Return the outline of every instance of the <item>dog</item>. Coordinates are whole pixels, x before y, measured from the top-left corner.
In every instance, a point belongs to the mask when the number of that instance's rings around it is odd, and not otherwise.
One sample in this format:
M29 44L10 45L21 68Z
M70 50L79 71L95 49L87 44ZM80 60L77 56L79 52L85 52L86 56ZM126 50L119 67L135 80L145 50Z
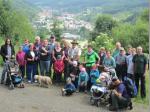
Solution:
M36 75L35 74L34 79L38 81L40 87L47 85L45 86L50 87L51 84L52 86L52 81L50 77L46 76Z

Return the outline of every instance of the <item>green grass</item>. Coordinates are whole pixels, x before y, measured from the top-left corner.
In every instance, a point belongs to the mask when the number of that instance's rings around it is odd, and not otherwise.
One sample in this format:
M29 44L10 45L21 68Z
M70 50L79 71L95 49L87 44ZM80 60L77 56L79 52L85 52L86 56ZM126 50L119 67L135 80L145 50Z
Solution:
M149 83L150 85L149 80L150 77L149 76L149 71L147 69L146 78L146 98L142 99L140 95L140 89L139 92L136 98L133 99L133 102L138 104L142 104L146 106L147 108L149 104Z

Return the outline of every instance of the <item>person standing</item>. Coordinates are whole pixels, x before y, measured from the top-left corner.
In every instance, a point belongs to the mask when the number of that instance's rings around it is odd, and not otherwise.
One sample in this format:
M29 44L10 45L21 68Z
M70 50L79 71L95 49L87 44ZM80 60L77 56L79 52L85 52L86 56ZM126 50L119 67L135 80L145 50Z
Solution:
M134 69L135 83L138 91L139 89L139 82L140 80L141 88L141 98L145 98L146 96L145 80L145 74L146 70L147 60L146 56L143 54L143 50L141 46L140 46L138 47L137 48L137 54L135 54L132 61L133 61Z
M87 52L86 52L84 57L84 61L86 68L87 74L88 72L89 79L87 85L87 89L90 90L91 85L91 81L90 74L92 66L96 64L99 64L100 59L97 53L93 50L91 45L88 45Z
M124 47L120 48L120 51L119 56L118 54L115 58L116 64L116 73L118 78L123 81L124 80L124 76L128 75L127 74L127 68L126 57L124 48L122 48Z
M104 64L103 63L103 61L106 55L106 51L104 47L101 47L99 53L100 61L100 65Z
M5 64L6 66L6 61L10 59L11 58L15 58L15 53L14 46L13 46L11 41L8 37L5 41L5 44L1 46L1 55L3 59L4 65L4 67L1 78L1 84L5 83L4 82L6 69Z
M70 47L70 44L67 40L63 39L62 38L62 43L64 47L63 46L64 56L65 54L64 61L64 81L66 81L66 80L69 76L69 64L68 55L68 51Z
M50 42L48 44L50 47L51 51L50 56L51 54L50 58L51 57L50 61L51 59L49 68L50 78L52 75L52 69L51 71L52 67L52 66L54 62L52 55L52 51L54 50L56 43L56 37L53 35L51 35L50 38Z
M56 43L55 47L52 53L52 56L55 64L55 61L59 60L63 61L64 57L64 52L60 45L60 43ZM58 83L60 83L62 78L62 72L58 73L60 72L56 72L54 69L53 80L54 80Z
M45 38L44 42L39 51L40 59L40 65L41 75L51 76L50 75L49 70L50 66L51 56L52 49L51 48L48 44L48 40L46 39Z
M126 63L127 61L127 77L131 78L133 82L135 82L134 79L134 73L133 64L132 60L134 55L136 54L136 49L134 48L131 49L131 54L127 56Z
M118 55L119 55L121 46L121 43L120 42L116 42L116 47L112 55L114 58Z
M24 41L24 45L23 43L22 48L23 52L27 53L27 51L28 53L30 49L29 48L29 41L30 40L26 39Z
M74 39L71 43L72 45L71 49L70 47L68 51L68 55L69 67L70 65L69 69L69 73L70 75L70 70L73 65L73 63L72 65L73 61L77 61L78 64L79 62L79 61L81 54L81 49L79 49L77 45L78 45L78 42L75 40Z
M36 36L35 38L34 49L37 53L38 57L37 58L36 68L37 68L36 74L40 74L39 73L38 69L40 68L40 64L39 53L40 47L42 46L41 41L39 36Z
M22 77L24 80L25 72L25 66L26 62L25 58L25 54L22 49L22 45L21 47L20 45L19 50L16 55L16 61L18 62L20 71L21 71Z
M31 43L29 45L29 51L27 52L25 58L26 56L26 63L27 61L26 67L26 71L28 83L37 82L34 80L34 76L36 75L36 69L37 71L36 65L37 57L37 53L38 52L34 51L34 45L35 44Z

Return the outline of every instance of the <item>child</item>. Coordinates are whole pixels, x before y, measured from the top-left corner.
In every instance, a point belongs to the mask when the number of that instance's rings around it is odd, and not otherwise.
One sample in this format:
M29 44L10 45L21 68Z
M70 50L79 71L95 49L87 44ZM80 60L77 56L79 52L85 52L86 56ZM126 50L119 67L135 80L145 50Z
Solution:
M72 65L73 65L71 69L71 73L70 74L71 79L77 90L78 86L78 77L80 70L79 72L79 68L77 62L78 61L73 61Z
M74 85L71 81L71 78L69 76L66 81L67 84L66 84L64 88L62 88L62 96L65 96L63 95L69 96L73 94L76 90L75 86Z
M61 56L57 56L57 58L55 62L54 63L54 78L57 83L60 83L61 81L62 74L64 70L64 63L62 59L61 60Z
M19 48L19 50L16 55L16 61L18 62L20 71L21 71L22 77L24 80L25 72L25 52L23 52L22 47L21 45Z
M78 82L79 93L81 91L87 92L87 86L88 78L89 78L85 68L83 66L80 70Z
M97 65L95 65L97 64L93 65L90 73L90 79L91 85L90 86L94 85L95 83L96 85L96 81L99 77L99 70L97 69Z

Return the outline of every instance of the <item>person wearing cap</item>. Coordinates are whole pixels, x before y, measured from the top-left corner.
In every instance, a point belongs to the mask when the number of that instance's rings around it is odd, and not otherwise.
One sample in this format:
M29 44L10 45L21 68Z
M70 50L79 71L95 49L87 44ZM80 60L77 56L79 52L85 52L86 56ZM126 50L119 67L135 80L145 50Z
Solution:
M121 43L120 42L116 42L116 47L113 53L112 52L112 56L115 58L118 54L119 56L121 45Z
M133 69L134 71L135 83L138 91L139 89L139 82L140 80L141 87L141 91L140 91L142 99L143 98L147 97L146 96L146 93L145 80L146 67L147 63L147 59L143 52L143 50L141 46L137 47L137 54L134 55L132 61L133 61L134 69Z
M127 74L127 67L126 58L125 51L123 47L121 47L120 50L119 56L118 54L115 58L116 64L116 73L118 78L123 81L124 80L124 76L128 75Z
M72 46L73 47L69 48L68 53L68 57L70 62L75 61L77 61L78 62L80 58L81 53L81 49L78 48L78 42L75 40L74 40L71 42Z
M69 70L68 70L70 75L71 71L72 66L73 67L72 63L73 61L77 61L78 64L79 62L79 61L81 54L81 50L78 46L78 42L75 40L74 40L71 42L72 46L72 47L68 49L68 58L69 66Z
M112 91L110 97L110 102L109 100L110 104L109 109L111 111L118 111L118 109L120 109L127 108L129 105L131 110L132 106L131 108L132 104L132 103L130 98L128 94L125 86L118 78L114 77L112 80L112 84L114 88L115 87Z

